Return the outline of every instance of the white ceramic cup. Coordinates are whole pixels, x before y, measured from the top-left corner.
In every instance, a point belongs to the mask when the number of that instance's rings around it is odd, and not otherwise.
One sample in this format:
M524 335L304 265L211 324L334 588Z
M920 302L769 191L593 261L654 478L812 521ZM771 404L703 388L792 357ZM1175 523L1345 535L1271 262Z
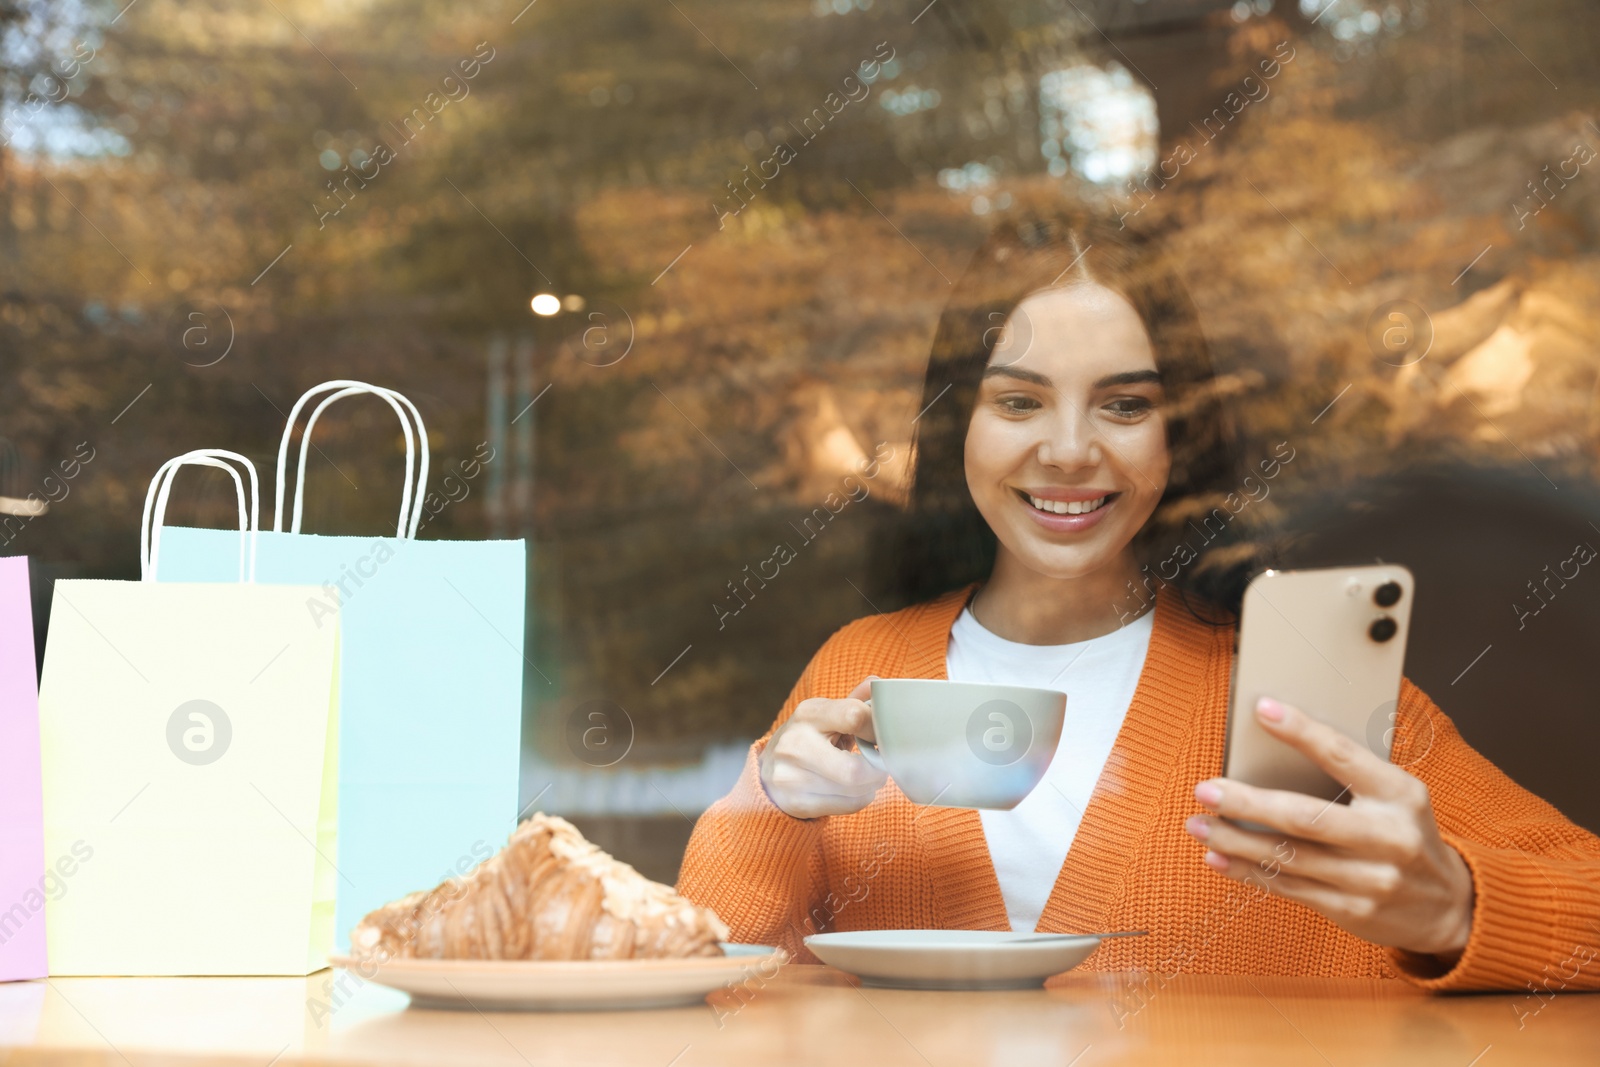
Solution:
M856 739L863 757L887 773L911 801L929 806L1010 810L1028 795L1046 774L1060 739L1067 697L1063 692L1036 688L923 679L879 679L872 681L870 701L877 744Z

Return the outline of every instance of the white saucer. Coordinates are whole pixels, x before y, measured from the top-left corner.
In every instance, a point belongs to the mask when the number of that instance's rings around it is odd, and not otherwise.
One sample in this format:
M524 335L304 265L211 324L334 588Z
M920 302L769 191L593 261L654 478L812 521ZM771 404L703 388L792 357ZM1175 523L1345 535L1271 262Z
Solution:
M823 962L859 977L865 986L933 990L989 990L1038 988L1047 977L1072 969L1090 955L1101 943L1099 935L1051 936L1031 933L960 930L886 930L824 933L804 938L805 945Z
M769 980L788 955L773 947L723 943L724 957L585 961L441 960L396 958L383 963L366 963L342 956L330 957L329 964L352 972L365 979L409 994L413 1007L497 1011L554 1011L647 1009L699 1004L713 990L758 976Z

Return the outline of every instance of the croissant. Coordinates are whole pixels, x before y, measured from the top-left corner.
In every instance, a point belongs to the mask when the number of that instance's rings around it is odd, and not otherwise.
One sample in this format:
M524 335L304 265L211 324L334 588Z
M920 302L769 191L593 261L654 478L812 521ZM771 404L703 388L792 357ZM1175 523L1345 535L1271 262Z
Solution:
M414 893L369 913L351 933L352 954L356 959L381 961L398 957L433 959L582 960L720 956L729 928L709 909L698 906L600 850L564 819L539 813L524 821L512 834L506 847L462 878L448 880L433 889Z

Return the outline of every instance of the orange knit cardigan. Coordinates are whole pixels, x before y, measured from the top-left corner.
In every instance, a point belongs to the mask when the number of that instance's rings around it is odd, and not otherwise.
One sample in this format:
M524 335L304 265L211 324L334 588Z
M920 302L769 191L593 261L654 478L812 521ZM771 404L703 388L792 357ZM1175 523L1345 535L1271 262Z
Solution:
M1429 786L1440 830L1473 872L1475 901L1470 942L1455 966L1363 941L1300 904L1225 878L1202 864L1203 847L1184 832L1185 817L1203 811L1192 795L1197 782L1221 774L1235 631L1197 622L1169 589L1158 594L1149 649L1132 703L1038 925L1040 932L1149 930L1149 937L1108 940L1083 965L1092 970L1404 978L1431 990L1571 990L1600 987L1600 840L1512 781L1462 740L1447 716L1407 679L1399 703L1397 760ZM753 745L740 779L696 824L681 870L679 891L720 914L739 941L782 945L804 962L815 962L801 938L818 931L896 928L1010 929L977 811L916 806L890 780L868 807L856 813L801 821L776 808L760 783L757 761L770 733ZM854 621L832 636L813 658L782 708L774 728L805 698L844 698L866 675L943 679L949 631L975 586L919 606Z

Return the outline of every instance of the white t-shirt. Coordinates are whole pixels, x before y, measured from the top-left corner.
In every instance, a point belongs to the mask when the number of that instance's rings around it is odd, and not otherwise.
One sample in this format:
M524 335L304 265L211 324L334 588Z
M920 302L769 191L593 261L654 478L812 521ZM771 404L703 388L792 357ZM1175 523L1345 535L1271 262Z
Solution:
M979 812L1012 931L1034 931L1061 869L1128 709L1145 661L1152 630L1154 611L1110 633L1079 643L1045 646L1022 644L1003 639L984 628L969 610L963 610L951 631L947 652L947 672L950 680L1056 689L1069 694L1061 739L1045 779L1013 810Z

